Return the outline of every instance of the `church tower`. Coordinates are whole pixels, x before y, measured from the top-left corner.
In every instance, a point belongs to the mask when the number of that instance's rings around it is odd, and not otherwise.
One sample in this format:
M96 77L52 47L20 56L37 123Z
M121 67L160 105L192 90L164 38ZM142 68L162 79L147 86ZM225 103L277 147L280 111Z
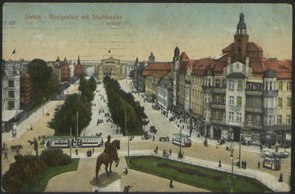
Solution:
M240 13L239 17L239 21L237 25L237 30L235 35L234 36L234 61L237 61L244 62L246 57L246 51L249 38L249 36L247 33L246 22L245 24L244 18L244 14L242 13Z
M178 72L180 60L180 51L178 47L176 47L174 51L173 62L172 69L173 67L172 73L173 71L173 107L176 108L177 102L177 96L178 86L177 88L178 80Z

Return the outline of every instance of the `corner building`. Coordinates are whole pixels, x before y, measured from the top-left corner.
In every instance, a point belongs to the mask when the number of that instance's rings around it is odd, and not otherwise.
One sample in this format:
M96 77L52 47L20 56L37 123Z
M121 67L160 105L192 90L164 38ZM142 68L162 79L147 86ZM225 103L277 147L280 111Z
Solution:
M261 144L269 146L278 145L284 146L289 144L291 139L291 91L292 85L291 80L292 64L290 60L267 59L263 57L263 49L255 43L249 41L244 14L241 12L234 37L234 41L222 50L222 54L214 58L204 58L195 60L189 59L185 52L180 53L179 48L175 47L173 62L173 110L177 113L181 115L184 111L193 122L193 126L201 135L215 139L221 139L237 141L242 140L252 141L256 144Z

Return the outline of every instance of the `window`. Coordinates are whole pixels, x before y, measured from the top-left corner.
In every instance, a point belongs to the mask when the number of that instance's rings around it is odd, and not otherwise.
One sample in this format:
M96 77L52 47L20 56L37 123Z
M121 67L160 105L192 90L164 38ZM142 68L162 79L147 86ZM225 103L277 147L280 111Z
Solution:
M14 109L15 108L15 104L14 101L9 101L8 105L8 109Z
M242 98L243 97L239 96L237 98L237 106L242 106Z
M216 99L216 103L219 104L220 102L220 98L217 94Z
M9 96L10 98L14 98L15 97L14 92L15 91L9 91Z
M232 105L234 105L234 96L230 96L229 100L229 104Z
M287 91L291 91L292 87L291 82L290 80L287 85Z
M241 113L237 113L237 122L241 122Z
M268 90L268 81L266 81L265 84L265 90Z
M282 98L278 98L278 107L282 107Z
M279 81L279 90L283 90L283 82L281 81Z
M291 124L291 116L290 115L286 115L286 124Z
M235 81L231 80L229 82L229 89L234 89L234 82Z
M226 88L226 81L225 78L222 82L222 87Z
M261 118L260 115L257 115L256 118L256 123L260 123L261 122Z
M238 89L243 89L243 82L244 81L240 80L238 82Z
M229 112L229 121L233 121L234 119L234 112Z
M280 124L282 124L282 115L277 115L277 122L278 126Z
M208 79L208 85L210 88L211 84L211 79Z
M10 80L8 84L9 87L14 87L14 81L12 80Z
M287 99L287 106L290 107L291 107L291 98L289 96Z
M216 87L218 87L219 89L220 85L220 80L218 79L216 79Z

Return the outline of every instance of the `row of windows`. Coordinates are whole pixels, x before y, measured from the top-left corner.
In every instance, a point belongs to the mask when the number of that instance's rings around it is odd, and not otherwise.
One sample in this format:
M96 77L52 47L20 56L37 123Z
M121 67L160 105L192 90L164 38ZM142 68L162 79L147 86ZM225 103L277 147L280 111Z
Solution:
M283 107L283 103L282 98L279 97L278 100L278 107L282 107L281 108ZM291 107L291 102L292 104L291 97L288 97L287 100L287 107Z
M229 96L229 104L231 105L242 106L242 97L241 96L237 96L236 99L236 105L235 102L235 96Z
M241 122L241 115L243 115L239 112L238 111L235 115L235 112L229 112L229 118L228 116L229 121L234 121L234 115L235 117L236 115L236 120L235 121L237 122Z
M276 83L272 81L265 81L264 88L266 90L275 90L276 88ZM215 87L220 88L225 88L226 86L226 79L215 79ZM213 86L212 80L209 78L205 78L204 81L204 85L207 86ZM228 87L228 88L233 89L235 85L233 80L229 80ZM292 85L291 81L288 81L287 84L287 91L291 91L292 89ZM243 89L243 81L241 80L239 80L237 89ZM278 89L282 91L283 89L283 81L279 81L278 84ZM196 84L202 84L202 81L198 79L193 79ZM255 90L257 86L257 89L261 89L261 84L259 85L253 85L253 87ZM247 85L247 89L249 87L251 87Z
M289 115L286 115L286 121L285 119L286 123L284 124L291 124L291 115L287 114ZM278 126L279 124L283 124L282 121L282 115L277 115L277 122Z

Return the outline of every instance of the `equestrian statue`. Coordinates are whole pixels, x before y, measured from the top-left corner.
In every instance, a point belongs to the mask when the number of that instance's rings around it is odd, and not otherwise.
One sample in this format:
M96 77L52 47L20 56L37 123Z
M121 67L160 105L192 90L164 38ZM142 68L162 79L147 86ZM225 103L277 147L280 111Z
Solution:
M107 138L109 139L105 142L105 147L104 152L100 154L97 158L96 165L96 180L100 169L101 164L103 164L105 165L105 169L108 176L112 171L111 169L113 161L117 162L116 163L116 168L119 164L119 159L118 155L117 150L120 149L120 140L113 140L111 143L110 141L111 137L110 134ZM109 172L108 169L108 165L110 165Z

